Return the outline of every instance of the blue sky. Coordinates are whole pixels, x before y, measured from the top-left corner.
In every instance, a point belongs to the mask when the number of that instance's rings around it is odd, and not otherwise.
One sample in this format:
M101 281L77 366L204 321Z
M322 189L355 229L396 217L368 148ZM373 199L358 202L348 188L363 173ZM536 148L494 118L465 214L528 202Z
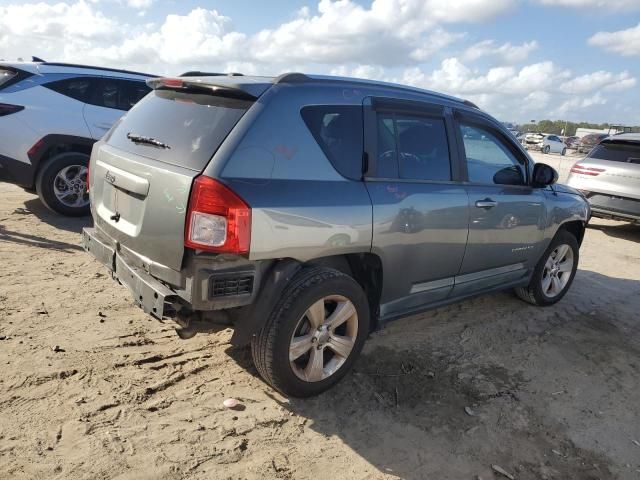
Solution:
M502 120L519 121L547 118L640 124L640 95L638 91L640 63L640 0L329 0L301 1L289 0L262 2L245 0L106 0L32 1L0 0L0 57L8 60L35 55L51 60L108 65L172 75L187 70L239 71L250 74L277 74L290 70L366 77L414 85L468 98Z

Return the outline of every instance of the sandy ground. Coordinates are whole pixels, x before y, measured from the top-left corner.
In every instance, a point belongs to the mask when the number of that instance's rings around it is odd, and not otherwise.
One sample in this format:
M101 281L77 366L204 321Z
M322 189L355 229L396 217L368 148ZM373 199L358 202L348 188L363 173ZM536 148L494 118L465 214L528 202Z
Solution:
M517 479L640 479L640 227L596 220L586 234L574 287L560 304L546 309L526 305L508 292L486 296L398 321L371 336L355 369L335 389L312 400L286 400L258 379L247 350L228 347L229 330L181 341L170 325L155 321L133 306L125 288L114 283L102 267L79 248L79 230L89 221L64 219L48 213L33 195L0 183L0 450L0 479L222 479L233 478L368 479L372 478L447 479L505 478L491 471L495 464ZM241 399L242 410L225 410L220 403L229 396ZM547 158L570 166L572 160L552 155Z

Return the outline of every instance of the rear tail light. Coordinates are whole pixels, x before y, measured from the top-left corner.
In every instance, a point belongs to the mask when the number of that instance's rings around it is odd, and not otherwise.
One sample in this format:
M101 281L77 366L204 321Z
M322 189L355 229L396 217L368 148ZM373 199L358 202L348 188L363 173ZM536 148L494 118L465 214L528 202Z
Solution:
M591 176L597 176L601 173L605 172L606 169L602 168L588 167L577 164L574 164L570 171L572 173Z
M0 116L3 116L18 112L22 110L26 107L22 106L9 104L0 103Z
M201 175L194 180L190 197L186 221L185 236L185 246L190 248L221 253L245 254L249 252L251 227L251 209L244 201L229 188L213 178Z
M43 138L39 140L27 151L27 154L30 158L35 155L36 155L43 145L44 143L44 138Z

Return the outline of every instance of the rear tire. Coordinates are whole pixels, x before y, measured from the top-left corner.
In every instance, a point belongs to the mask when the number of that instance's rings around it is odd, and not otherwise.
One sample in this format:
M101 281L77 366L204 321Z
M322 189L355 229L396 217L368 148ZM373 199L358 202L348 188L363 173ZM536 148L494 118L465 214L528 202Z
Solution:
M565 156L566 152L567 149L565 148L564 147L561 153L562 156Z
M543 148L543 153L545 154L549 154L550 150L550 146L548 145Z
M549 306L558 302L568 291L574 279L578 264L579 256L579 249L577 240L572 234L565 230L560 230L551 242L549 246L538 262L528 286L514 289L520 299L537 306Z
M57 213L68 216L81 216L88 215L90 211L86 181L89 156L83 153L69 152L54 156L46 161L37 174L35 186L41 201L47 208Z
M251 350L254 363L262 378L275 389L286 395L294 397L307 397L316 395L330 388L345 376L357 358L369 333L369 308L366 295L358 283L352 278L336 270L325 268L309 267L300 271L286 288L277 302L260 332L251 339Z

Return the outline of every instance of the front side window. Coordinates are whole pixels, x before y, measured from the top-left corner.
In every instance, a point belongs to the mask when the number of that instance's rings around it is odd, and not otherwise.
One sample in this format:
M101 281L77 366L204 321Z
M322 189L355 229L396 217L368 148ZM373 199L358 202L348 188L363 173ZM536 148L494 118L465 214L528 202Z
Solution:
M526 185L526 172L525 165L511 151L504 141L492 133L489 129L479 126L461 123L459 128L463 140L469 181L473 183L519 185Z
M444 119L392 113L380 113L378 117L378 136L377 140L378 158L378 164L380 172L393 171L388 167L397 161L398 177L403 179L437 181L447 181L451 180L450 158L445 124Z
M362 110L361 106L343 105L320 105L304 107L301 112L302 118L319 146L337 171L344 176L351 179L358 180L362 178L363 138L363 129Z

